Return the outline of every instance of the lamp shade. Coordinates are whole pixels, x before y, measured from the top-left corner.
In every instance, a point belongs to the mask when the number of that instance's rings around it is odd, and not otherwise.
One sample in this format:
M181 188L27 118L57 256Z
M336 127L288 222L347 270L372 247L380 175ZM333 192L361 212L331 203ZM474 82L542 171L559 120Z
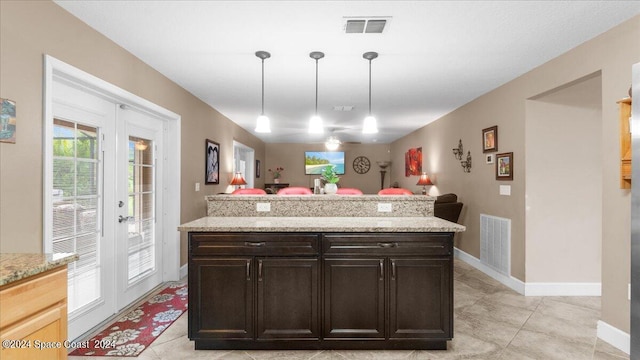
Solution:
M378 133L377 121L376 121L375 117L374 117L370 115L365 118L362 132L365 134L371 134Z
M312 134L322 134L324 131L322 118L317 115L313 115L310 120L308 132Z
M255 131L259 133L269 133L271 132L270 125L270 121L268 117L264 115L260 115L257 119L257 127L256 125Z
M234 185L238 186L241 185L245 185L247 184L245 180L240 172L236 172L233 178L230 183L230 185Z
M433 185L433 184L429 177L426 173L422 173L416 185L420 185L422 186L429 185Z

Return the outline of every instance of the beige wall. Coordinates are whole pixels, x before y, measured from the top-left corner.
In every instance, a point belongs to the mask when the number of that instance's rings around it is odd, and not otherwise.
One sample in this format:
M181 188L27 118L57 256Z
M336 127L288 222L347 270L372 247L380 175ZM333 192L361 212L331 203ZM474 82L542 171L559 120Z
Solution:
M182 116L181 147L181 223L206 215L204 196L225 191L227 187L225 180L231 177L234 139L254 148L258 159L265 159L264 143L147 65L52 2L46 1L0 1L0 97L16 100L18 116L16 144L0 144L0 252L42 252L42 224L42 180L43 92L43 55L48 54L176 113ZM221 185L204 185L204 148L206 137L221 144ZM182 236L181 264L186 262L186 237ZM195 192L195 182L201 182L201 191Z
M525 138L527 158L526 166L526 282L564 282L601 283L602 215L602 148L601 144L602 110L601 77L598 73L569 86L558 89L526 102L526 127Z
M361 189L366 194L376 194L380 189L380 169L376 162L390 159L389 145L365 144L342 144L339 151L345 151L345 175L342 175L339 183L339 187L353 187ZM304 175L304 151L326 151L323 144L296 144L268 143L266 147L266 161L263 167L263 174L264 182L270 183L273 179L272 174L266 170L282 166L285 170L281 179L282 183L290 183L290 186L296 186L313 187L313 180L320 176ZM359 156L365 156L371 161L371 167L368 173L358 175L353 169L353 160ZM387 174L385 180L385 187L389 187L389 175ZM414 185L411 189L415 189Z
M597 72L601 72L602 115L599 127L602 153L599 158L602 175L601 193L602 263L602 320L629 333L629 304L627 296L630 268L630 191L618 189L619 168L618 109L616 102L627 94L631 79L631 65L640 61L640 15L628 21L459 108L436 121L396 141L391 144L392 161L398 166L393 166L392 177L405 187L415 182L415 178L404 178L402 155L408 148L422 146L424 158L423 168L435 178L437 186L432 192L455 192L465 204L461 220L468 230L456 238L456 247L479 258L479 214L483 213L512 219L512 276L523 281L529 281L526 230L525 202L528 190L524 175L529 153L525 151L526 100ZM495 125L499 126L499 152L514 152L515 173L513 182L496 181L493 166L485 165L481 148L481 129ZM462 139L466 151L470 150L475 162L470 174L463 173L458 161L454 159L451 149L457 145L458 139ZM501 196L498 192L500 184L510 184L512 196ZM570 281L563 275L544 274L554 277L546 281ZM579 180L571 177L563 180L569 182ZM572 250L564 256L574 256ZM565 152L570 153L573 149L566 148Z

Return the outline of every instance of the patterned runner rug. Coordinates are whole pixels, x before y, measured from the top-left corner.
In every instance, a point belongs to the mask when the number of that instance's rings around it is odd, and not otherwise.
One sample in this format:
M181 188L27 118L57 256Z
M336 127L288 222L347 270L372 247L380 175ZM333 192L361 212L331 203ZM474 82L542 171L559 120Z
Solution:
M187 310L187 282L176 282L170 284L164 289L139 306L124 315L88 341L87 348L79 348L68 354L72 356L137 356L145 349L167 328Z

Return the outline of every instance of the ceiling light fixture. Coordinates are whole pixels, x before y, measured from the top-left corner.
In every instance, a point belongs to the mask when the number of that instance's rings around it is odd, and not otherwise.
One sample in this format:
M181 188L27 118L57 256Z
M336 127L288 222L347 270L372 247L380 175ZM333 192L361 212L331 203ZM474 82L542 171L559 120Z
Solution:
M271 133L270 125L270 121L268 117L264 115L264 60L271 57L270 52L262 51L258 51L254 54L261 59L262 65L262 106L261 115L257 118L257 122L255 130L258 133Z
M362 133L367 134L378 133L377 123L375 117L372 116L371 111L371 64L372 60L378 57L378 52L367 52L363 54L363 58L369 61L369 111L368 116L364 120Z
M322 134L324 131L323 123L321 118L318 114L318 60L324 58L324 53L316 51L309 53L310 57L315 60L316 70L316 76L315 99L315 113L310 119L308 132L312 134Z
M325 145L325 146L328 150L333 151L337 150L341 143L340 140L333 136L331 136L326 140Z

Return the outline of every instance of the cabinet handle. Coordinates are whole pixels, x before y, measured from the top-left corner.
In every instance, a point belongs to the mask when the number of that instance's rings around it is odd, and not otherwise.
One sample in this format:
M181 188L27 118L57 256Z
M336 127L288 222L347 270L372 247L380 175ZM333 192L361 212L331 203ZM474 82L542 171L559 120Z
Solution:
M258 281L262 281L262 267L263 265L262 260L259 260L258 275Z
M397 243L378 243L378 246L382 248L392 248L397 246Z
M380 276L379 280L382 281L384 278L384 263L383 265L384 260L380 260L379 263L380 272Z
M395 260L392 260L392 280L395 280L396 278L396 264Z
M250 273L250 268L251 260L247 260L246 267L246 280L249 281L251 280Z
M260 247L266 245L266 243L264 242L245 242L245 246L254 247Z

